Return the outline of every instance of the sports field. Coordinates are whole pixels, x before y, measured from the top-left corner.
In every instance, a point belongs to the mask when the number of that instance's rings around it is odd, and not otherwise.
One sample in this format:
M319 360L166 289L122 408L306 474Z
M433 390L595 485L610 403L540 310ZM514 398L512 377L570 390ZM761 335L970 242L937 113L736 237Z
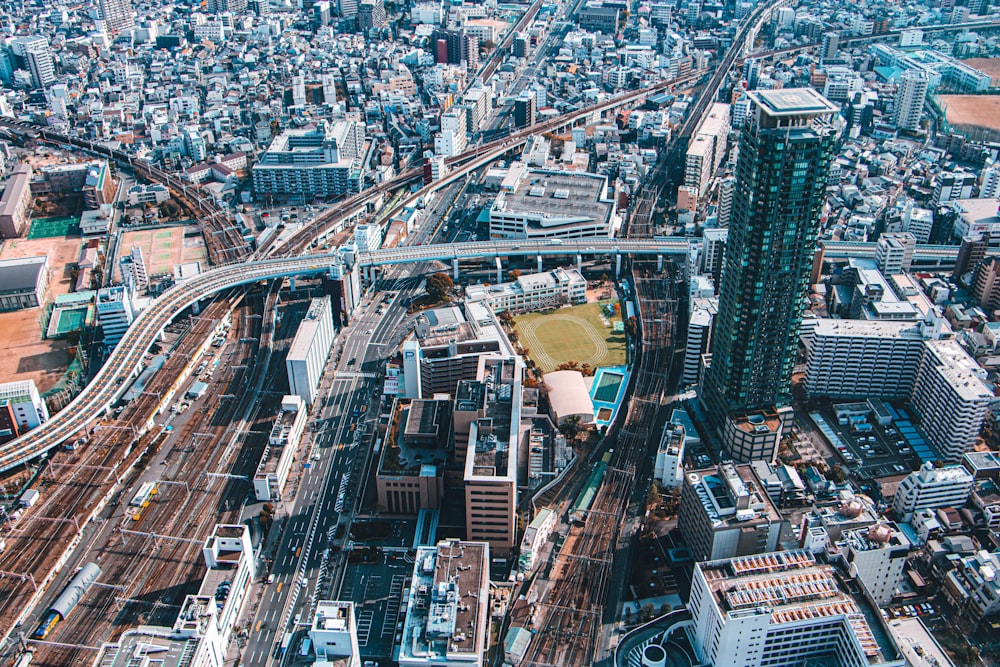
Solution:
M614 324L621 321L620 315L607 316L600 303L590 303L539 313L529 313L515 317L515 326L521 345L529 350L529 355L543 372L550 372L563 363L575 362L582 367L585 363L591 367L624 365L626 361L626 337L623 331L614 332Z
M45 238L72 236L80 234L79 217L57 217L53 218L39 218L32 221L28 232L27 239L31 240Z

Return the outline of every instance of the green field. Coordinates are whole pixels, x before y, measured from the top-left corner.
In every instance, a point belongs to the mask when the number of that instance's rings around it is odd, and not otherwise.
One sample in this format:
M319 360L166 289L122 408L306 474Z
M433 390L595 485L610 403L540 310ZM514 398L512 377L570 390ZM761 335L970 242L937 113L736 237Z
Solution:
M59 217L55 218L39 218L32 221L27 238L32 239L49 238L76 235L80 235L79 218L75 217Z
M626 337L623 331L614 332L614 323L622 321L619 314L602 321L601 303L586 304L537 313L530 313L514 317L515 326L521 345L529 350L529 355L543 372L549 372L561 364L571 362L591 367L623 365L627 362Z

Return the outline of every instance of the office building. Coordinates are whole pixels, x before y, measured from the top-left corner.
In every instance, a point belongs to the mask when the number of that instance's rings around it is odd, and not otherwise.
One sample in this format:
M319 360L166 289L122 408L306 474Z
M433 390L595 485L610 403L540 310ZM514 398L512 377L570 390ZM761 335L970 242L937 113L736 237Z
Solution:
M317 664L332 664L347 667L361 667L360 651L354 603L350 601L341 601L319 600L316 605L309 631L309 637L312 642L312 650L316 656Z
M117 35L121 32L135 27L135 13L130 0L99 0L100 13L108 33L113 36Z
M905 71L900 77L894 101L893 122L898 129L909 131L919 130L928 86L928 81L926 76L922 71L914 69Z
M813 259L820 214L825 197L828 169L836 131L832 124L838 108L812 89L780 89L747 92L753 104L751 117L742 129L733 206L712 347L712 362L707 371L702 397L716 421L732 414L783 405L790 401L790 384L798 336Z
M724 463L715 467L689 471L685 476L681 491L678 527L695 560L702 561L770 552L777 549L781 534L786 524L771 500L763 490L759 489L750 466Z
M951 465L936 469L931 462L927 462L917 471L911 473L899 483L892 504L893 510L901 521L909 521L915 512L924 509L937 509L945 507L953 507L958 508L964 506L970 495L974 480L971 474L961 465Z
M490 585L489 580L490 549L488 543L456 540L445 540L432 547L418 547L407 600L402 640L399 644L398 664L402 667L431 667L461 664L471 667L482 667L486 664L489 628Z
M654 466L654 478L664 489L675 489L680 487L683 481L683 463L686 437L684 425L667 421L662 432L660 442L657 449Z
M377 250L382 246L383 238L382 229L379 225L373 224L360 224L355 227L354 232L354 242L360 252Z
M286 130L276 137L252 169L254 192L259 197L268 198L310 200L314 198L337 197L360 192L364 184L365 164L363 158L365 145L364 124L352 121L342 121L331 124L322 121L312 128Z
M117 188L117 184L111 175L108 163L103 160L88 163L85 180L82 190L87 208L93 210L107 204L113 204Z
M253 479L253 485L255 496L258 501L268 501L280 499L293 460L306 424L308 411L302 399L296 395L286 395L282 399L280 412L271 429L268 440Z
M901 667L905 664L896 647L878 627L873 631L860 602L841 588L832 566L818 563L808 551L795 550L696 564L688 606L693 618L693 644L698 663L720 667L773 667L793 665L834 665L856 667Z
M512 173L505 178L501 190L489 210L490 238L519 239L612 237L617 217L616 203L609 189L608 179L604 175L518 168L512 167Z
M30 212L33 202L31 187L32 168L28 164L19 163L12 171L6 183L3 193L0 197L0 238L5 239L17 238L23 235L30 221Z
M436 29L431 35L430 43L434 57L435 63L461 65L465 64L468 70L475 71L478 67L478 54L479 42L478 38L462 30Z
M576 13L576 19L581 29L602 33L608 35L614 35L618 32L621 9L619 4L611 4L605 5L600 2L591 2L583 5Z
M490 551L500 557L511 556L516 544L517 532L517 498L518 452L521 404L521 376L517 358L507 359L487 359L484 365L482 379L475 382L460 382L457 387L455 404L456 416L454 420L457 456L460 424L468 429L462 436L466 443L464 476L465 490L466 534L468 539L488 543ZM468 418L459 420L458 416L464 407Z
M23 380L0 384L0 405L9 407L18 431L23 433L48 421L49 415L45 401L41 398L33 380Z
M358 28L362 32L372 29L379 29L384 27L387 23L387 16L383 0L367 0L361 2L358 6L357 14Z
M912 398L913 405L921 416L920 427L941 458L947 461L959 461L964 453L972 450L975 445L989 405L994 399L993 393L984 382L986 371L953 339L943 340L929 340L925 342L925 351L915 383Z
M712 329L714 318L717 312L718 302L717 298L692 298L688 325L682 379L682 385L691 386L698 383L702 371L702 358L711 348Z
M748 463L756 460L775 461L782 433L784 422L783 414L771 408L762 408L733 414L724 424L722 444L727 456L740 463Z
M307 312L296 333L286 359L286 366L289 382L290 392L297 395L309 406L313 403L334 338L331 301L330 296L313 299Z
M821 61L836 59L838 54L839 46L839 33L833 32L827 32L823 34L821 49L820 53Z
M99 289L95 303L97 314L97 320L103 332L103 343L109 350L118 344L139 312L134 301L134 290L132 282L127 280L125 284Z
M465 289L467 301L487 303L495 312L507 312L517 314L555 308L565 305L586 303L586 293L587 281L577 269L558 268L547 272L521 275L511 282L487 286L479 285L469 286Z
M423 509L439 509L444 493L444 468L454 460L455 451L452 436L453 401L443 396L435 399L415 399L406 404L395 401L392 407L392 416L384 442L376 476L377 492L377 507L383 512L414 515Z
M17 258L0 260L0 312L39 307L45 303L49 279L48 268L48 256Z
M904 568L911 546L910 541L894 523L879 523L867 528L845 531L836 545L840 554L846 561L849 574L857 580L876 605L883 606L888 605L899 588L904 576Z

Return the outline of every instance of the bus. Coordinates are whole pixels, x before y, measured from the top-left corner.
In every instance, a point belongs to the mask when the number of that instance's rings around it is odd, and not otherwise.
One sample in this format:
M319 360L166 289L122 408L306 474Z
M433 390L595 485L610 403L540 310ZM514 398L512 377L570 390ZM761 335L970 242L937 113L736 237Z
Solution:
M279 650L281 655L285 654L291 641L293 633L289 631L284 633L281 641Z

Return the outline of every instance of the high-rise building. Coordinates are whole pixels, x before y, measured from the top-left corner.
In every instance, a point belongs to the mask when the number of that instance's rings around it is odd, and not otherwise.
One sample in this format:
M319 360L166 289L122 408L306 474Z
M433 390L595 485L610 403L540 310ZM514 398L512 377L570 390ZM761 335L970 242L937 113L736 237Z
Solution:
M100 13L105 23L105 27L108 33L115 36L124 30L132 29L135 25L135 13L130 0L99 0Z
M431 36L430 44L436 63L457 64L466 63L469 70L474 70L478 68L478 50L479 42L478 38L467 33L463 30L435 29Z
M944 507L952 507L959 508L965 505L973 488L974 478L962 465L954 465L937 468L930 461L923 465L919 471L913 472L900 482L893 500L893 509L900 520L909 521L914 512L923 509L936 509Z
M903 130L914 131L919 129L924 104L928 86L927 76L920 70L912 69L904 72L901 77L896 93L894 105L893 121L896 127Z
M31 75L33 85L37 88L45 88L56 81L54 61L49 41L42 37L32 37L20 40L20 48L26 66Z
M829 60L837 57L839 46L839 34L835 32L828 32L823 34L821 52L821 60Z
M358 27L359 31L365 31L373 28L377 29L385 26L387 22L387 16L383 0L367 0L360 3L358 7Z
M533 91L526 91L519 96L514 102L514 122L516 127L520 128L529 127L535 123L536 105L536 99Z
M721 279L719 312L716 319L711 362L702 396L718 426L726 415L787 404L800 324L807 290L835 134L833 120L838 108L812 89L780 89L748 92L753 110L740 135L733 208Z
M305 316L296 333L286 359L286 367L289 381L290 393L298 395L307 404L312 404L315 398L322 372L331 349L334 336L332 318L331 298L327 296L313 299Z

